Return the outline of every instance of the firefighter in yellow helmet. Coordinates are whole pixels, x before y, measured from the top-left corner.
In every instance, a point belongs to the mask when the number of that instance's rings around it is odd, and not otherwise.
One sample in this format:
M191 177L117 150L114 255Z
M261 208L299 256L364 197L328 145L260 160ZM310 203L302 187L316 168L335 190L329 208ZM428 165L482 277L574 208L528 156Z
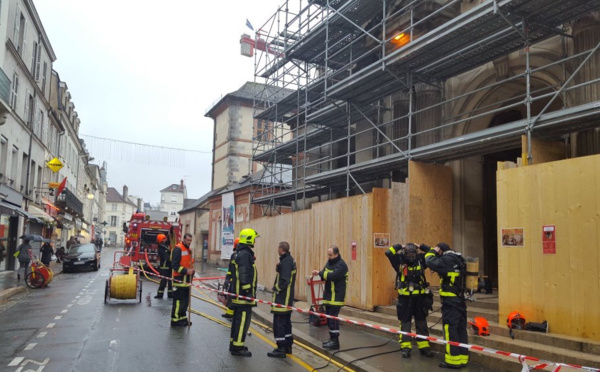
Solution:
M169 249L167 236L163 234L158 234L156 238L158 245L158 254L160 258L159 271L160 275L164 278L161 278L157 294L154 298L158 299L162 299L164 295L164 291L168 284L168 290L167 297L172 299L172 294L173 290L172 285L172 280L165 279L171 277L171 270L170 249Z
M433 302L433 295L428 288L429 284L425 277L425 261L424 254L417 253L417 246L410 242L403 247L399 244L392 245L385 253L397 274L396 279L396 287L398 292L397 317L401 324L401 331L411 333L411 322L414 316L416 333L425 336L429 336L429 332L426 319ZM400 335L400 344L403 358L410 358L412 346L412 337L405 335ZM434 357L428 340L416 338L417 345L421 354L428 357Z
M223 289L225 292L229 292L232 288L231 283L231 273L235 268L232 262L234 258L235 252L239 243L239 238L236 238L233 243L233 252L231 256L227 273L225 279ZM225 310L225 313L221 315L224 318L231 319L233 318L234 310L233 305L232 307L231 297L227 296L227 306Z
M256 307L256 301L252 300L256 297L257 277L257 272L254 253L252 248L254 248L255 240L259 235L254 229L246 228L241 231L239 237L239 243L231 261L232 265L231 276L231 289L229 292L239 296L251 297L252 299L236 297L231 300L234 311L230 337L230 341L229 350L232 355L238 356L251 357L252 353L244 345L247 332L251 321L252 311L252 307Z

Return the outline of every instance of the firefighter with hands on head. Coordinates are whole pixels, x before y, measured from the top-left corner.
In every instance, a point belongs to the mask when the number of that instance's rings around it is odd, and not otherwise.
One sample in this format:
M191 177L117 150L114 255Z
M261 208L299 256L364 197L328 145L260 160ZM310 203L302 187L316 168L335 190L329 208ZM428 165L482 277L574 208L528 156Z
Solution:
M232 289L231 284L231 272L235 269L232 262L234 258L235 252L239 243L239 238L236 238L233 243L233 252L230 258L228 269L224 282L223 289L224 292L228 292ZM233 305L232 307L231 297L227 296L225 313L221 315L224 318L231 319L233 318L234 310Z
M292 306L295 292L296 276L297 270L296 263L289 251L290 247L288 242L283 241L278 244L279 263L276 266L276 275L273 290L273 302L279 304L286 306ZM278 347L271 352L267 353L268 357L285 358L287 354L292 354L293 339L291 317L292 310L287 308L282 307L272 306L271 311L273 314L273 328L274 338Z
M162 234L158 234L156 238L158 245L158 253L160 260L159 272L162 277L158 288L157 295L153 298L159 299L163 299L165 287L169 286L168 287L167 297L172 299L173 291L172 284L172 280L168 280L167 277L171 277L171 269L170 250L167 244L168 239L166 235Z
M442 304L441 310L444 334L445 340L468 344L467 323L467 312L465 294L465 281L466 263L461 254L452 250L448 244L442 242L431 248L423 243L419 248L425 252L426 266L440 276L440 288L439 292ZM469 359L468 351L466 348L445 344L445 361L438 364L442 368L458 369L467 366Z
M429 332L426 318L433 303L433 295L428 288L429 284L426 280L425 273L426 268L424 254L417 253L417 246L412 243L408 243L403 247L399 244L392 245L385 253L397 274L396 281L396 287L398 292L397 313L397 317L401 324L401 331L411 333L411 321L414 316L416 333L425 336L429 336ZM412 346L412 337L405 335L400 335L400 345L403 358L410 358ZM416 341L421 354L428 357L434 357L430 348L429 341L417 337Z
M231 288L230 293L240 296L255 298L257 285L257 272L254 253L252 249L255 243L255 239L259 236L257 232L249 227L241 231L239 237L239 242L231 261L233 265L231 272ZM233 297L231 301L234 309L230 338L229 352L233 355L238 356L251 357L252 353L244 345L245 340L251 320L252 312L252 307L256 307L256 301L237 297Z
M346 293L348 274L348 268L345 262L342 258L336 245L332 245L327 251L328 260L323 270L313 270L312 275L319 276L325 281L323 293L323 300L322 302L325 306L326 314L331 316L338 317L341 308L344 304ZM339 343L339 321L336 319L327 318L327 322L329 330L330 340L322 343L323 348L333 350L338 350L340 346Z
M184 327L192 324L188 319L186 312L188 310L190 295L190 288L195 272L193 268L193 261L190 246L193 236L189 233L185 233L182 241L173 248L171 254L173 284L173 300L171 316L171 326L176 327Z

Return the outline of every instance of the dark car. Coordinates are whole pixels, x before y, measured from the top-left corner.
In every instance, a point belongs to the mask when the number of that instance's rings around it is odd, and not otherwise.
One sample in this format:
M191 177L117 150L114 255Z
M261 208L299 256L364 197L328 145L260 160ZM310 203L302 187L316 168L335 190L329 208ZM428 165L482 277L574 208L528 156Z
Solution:
M88 269L92 269L96 272L100 267L100 254L93 243L86 243L88 244L75 245L71 246L67 251L63 259L63 272L67 273L75 270Z

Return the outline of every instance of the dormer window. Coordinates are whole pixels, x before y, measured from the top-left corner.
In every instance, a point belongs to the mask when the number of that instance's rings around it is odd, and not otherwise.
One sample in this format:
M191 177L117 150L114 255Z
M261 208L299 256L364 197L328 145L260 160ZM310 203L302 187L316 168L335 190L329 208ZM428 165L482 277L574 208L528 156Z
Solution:
M172 189L175 190L177 190L177 185L172 185Z

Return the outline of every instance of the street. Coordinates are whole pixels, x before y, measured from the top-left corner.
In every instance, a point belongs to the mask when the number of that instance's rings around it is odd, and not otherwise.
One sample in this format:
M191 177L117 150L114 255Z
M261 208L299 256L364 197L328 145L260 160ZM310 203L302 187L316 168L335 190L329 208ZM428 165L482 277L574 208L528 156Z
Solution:
M2 337L0 341L0 370L20 372L29 371L172 371L192 368L199 371L237 371L241 370L282 371L299 371L311 368L302 363L317 367L327 363L298 347L294 348L295 358L300 360L267 358L266 353L274 348L264 340L272 341L272 335L258 330L255 326L251 327L252 336L247 337L246 344L253 354L251 358L232 357L228 351L229 339L229 329L223 325L203 317L192 315L193 327L189 328L170 328L171 299L154 299L157 285L143 278L143 303L132 300L110 300L108 304L104 304L104 294L105 284L110 274L114 249L105 249L102 255L102 268L97 272L91 271L56 275L49 288L29 290L1 306L0 326L2 330ZM192 308L221 320L221 310L208 302L192 299ZM334 371L338 367L327 367Z

